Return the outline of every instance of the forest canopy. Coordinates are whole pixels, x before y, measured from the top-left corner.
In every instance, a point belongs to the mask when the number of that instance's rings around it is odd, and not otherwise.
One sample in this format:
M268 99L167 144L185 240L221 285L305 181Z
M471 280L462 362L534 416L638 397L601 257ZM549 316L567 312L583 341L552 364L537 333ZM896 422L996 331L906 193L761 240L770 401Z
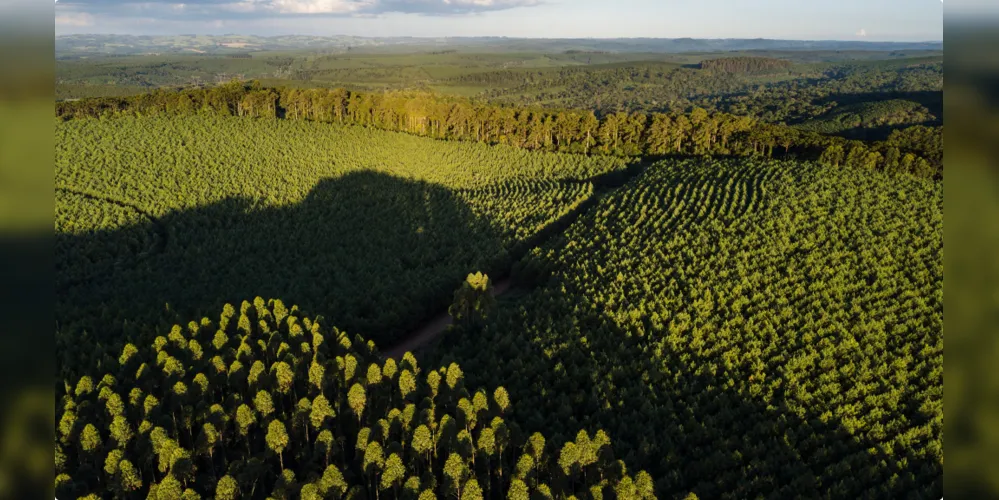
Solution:
M150 327L166 328L189 317L199 317L258 290L295 297L299 305L337 319L337 325L388 346L450 304L452 294L472 269L499 276L548 228L582 206L594 193L593 179L622 173L627 163L616 157L570 155L472 143L441 141L359 127L294 120L269 121L211 114L76 120L56 124L56 201L57 341L60 373L74 376L121 347L121 341L145 338ZM84 350L72 348L84 341L101 347Z
M699 66L701 70L735 73L764 74L769 74L777 72L787 71L793 67L791 61L779 59L760 57L730 57L724 58L707 59L701 62Z
M578 427L607 429L628 464L650 471L661 497L680 498L691 490L703 498L940 498L943 494L943 183L845 167L835 170L808 163L723 159L661 161L599 202L561 236L530 252L515 268L518 279L531 284L524 298L498 306L481 327L457 327L442 339L431 360L439 364L460 362L476 385L503 385L517 402L516 411L526 429L565 434Z
M75 59L60 66L59 91L100 97L55 103L56 410L54 487L58 498L251 499L585 500L675 498L941 498L943 491L943 194L942 59L940 54L760 50L649 56L612 49L635 42L553 43L557 52L477 53L437 46L415 55L370 48L263 53L240 46L210 54ZM124 38L133 50L161 40Z
M843 163L875 170L906 173L922 177L943 177L941 153L933 150L922 156L915 152L929 148L923 144L852 141L777 125L768 125L749 118L695 108L690 114L613 113L599 118L591 111L506 107L460 98L410 92L360 93L340 89L322 90L270 89L234 82L210 89L152 93L133 97L92 99L57 103L56 115L63 119L94 117L110 114L183 114L205 112L254 117L296 119L361 125L437 138L500 144L535 150L622 156L707 155L771 157L781 153L838 167Z
M325 326L278 300L257 299L236 306L226 304L219 317L173 327L149 344L126 344L115 363L64 386L57 409L55 494L60 498L248 499L397 498L533 498L604 497L639 500L656 498L652 478L644 471L631 472L615 455L608 433L580 431L562 443L538 433L525 434L512 419L513 404L504 388L479 389L466 386L460 365L423 369L409 352L399 360L380 358L374 343Z

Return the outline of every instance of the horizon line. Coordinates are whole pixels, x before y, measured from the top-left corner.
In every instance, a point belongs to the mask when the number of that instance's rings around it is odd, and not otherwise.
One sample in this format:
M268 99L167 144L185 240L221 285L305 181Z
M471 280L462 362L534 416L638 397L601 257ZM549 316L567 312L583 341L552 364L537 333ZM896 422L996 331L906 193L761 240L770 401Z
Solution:
M724 40L798 41L805 42L839 42L862 43L897 43L901 44L926 43L943 43L943 39L903 40L887 40L883 39L871 40L824 38L778 38L756 37L608 37L532 37L497 35L438 35L434 36L426 35L421 36L409 35L385 36L372 36L341 34L319 35L296 33L291 33L272 35L261 35L249 33L226 33L222 34L204 33L150 34L105 33L79 33L56 34L55 38L75 36L123 36L148 37L203 36L250 36L262 38L274 38L294 36L321 38L345 37L365 39L415 39L424 40L451 39L478 39L487 38L515 40Z

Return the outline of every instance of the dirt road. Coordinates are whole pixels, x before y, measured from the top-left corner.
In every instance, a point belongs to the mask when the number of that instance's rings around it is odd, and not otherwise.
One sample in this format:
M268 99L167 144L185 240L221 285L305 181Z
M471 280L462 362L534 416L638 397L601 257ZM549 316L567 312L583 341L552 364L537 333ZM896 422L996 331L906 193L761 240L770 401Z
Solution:
M451 316L446 312L439 315L419 328L411 332L404 336L403 340L383 352L384 357L400 360L406 352L414 352L420 349L443 333L451 323ZM510 289L511 283L510 279L504 279L493 286L492 293L494 297L498 297Z

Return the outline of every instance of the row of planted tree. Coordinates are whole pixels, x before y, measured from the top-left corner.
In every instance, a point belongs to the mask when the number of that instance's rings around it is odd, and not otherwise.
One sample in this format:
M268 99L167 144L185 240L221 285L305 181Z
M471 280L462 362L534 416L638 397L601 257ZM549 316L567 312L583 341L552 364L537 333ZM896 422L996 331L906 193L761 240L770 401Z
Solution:
M925 177L942 177L942 161L937 151L942 130L920 127L919 133L900 133L883 142L862 142L802 131L791 127L763 123L751 118L706 111L696 107L690 114L642 113L611 113L599 117L591 110L559 110L504 106L461 98L414 92L363 93L339 89L275 89L235 82L211 88L156 92L131 97L90 99L56 103L56 115L64 119L125 113L148 114L160 113L177 114L204 112L245 116L311 120L361 125L443 139L475 141L549 151L626 156L703 155L766 156L792 155L837 167L844 164L871 169L904 172Z
M540 286L516 300L501 300L478 325L460 321L439 342L432 359L435 364L461 363L472 385L505 386L515 403L517 419L527 430L568 434L580 427L604 429L614 437L616 450L630 466L649 470L660 496L677 498L692 490L704 498L941 498L943 494L943 185L930 180L788 162L699 159L653 164L631 183L602 198L558 238L532 251L515 266L514 278Z
M497 273L551 230L557 222L591 198L595 187L584 179L627 173L623 158L539 152L467 142L434 140L369 128L289 120L268 120L196 114L187 116L120 117L110 120L89 119L55 123L55 262L58 287L56 341L60 376L80 377L108 353L116 359L125 341L134 341L139 331L213 313L225 303L260 294L294 298L300 306L335 319L338 326L387 346L447 308L450 293L471 269Z

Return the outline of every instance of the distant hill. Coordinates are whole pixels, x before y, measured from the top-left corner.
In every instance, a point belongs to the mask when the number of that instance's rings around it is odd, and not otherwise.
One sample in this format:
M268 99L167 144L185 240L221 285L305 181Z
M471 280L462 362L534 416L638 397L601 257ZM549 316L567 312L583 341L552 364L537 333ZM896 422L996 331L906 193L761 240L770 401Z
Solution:
M760 74L770 74L790 71L793 65L791 61L786 60L761 57L728 57L724 58L710 59L700 62L699 69L729 73Z
M250 35L183 35L161 36L107 35L67 35L55 37L56 56L95 54L136 54L182 52L225 53L229 51L310 49L344 50L434 50L443 47L455 49L484 50L560 52L572 51L589 52L656 52L665 53L770 50L840 50L847 51L864 50L881 51L904 50L942 50L942 42L896 42L818 41L755 39L630 38L608 39L538 39L495 37L456 37L426 38L404 37L376 38L348 36L321 37L300 35L266 37Z

